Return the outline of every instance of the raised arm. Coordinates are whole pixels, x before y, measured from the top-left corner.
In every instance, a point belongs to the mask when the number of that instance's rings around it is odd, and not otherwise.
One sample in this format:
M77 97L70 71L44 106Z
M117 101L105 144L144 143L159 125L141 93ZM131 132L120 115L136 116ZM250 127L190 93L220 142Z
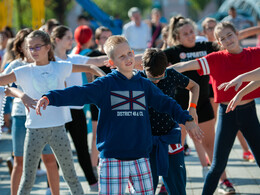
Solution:
M254 26L256 27L252 27L241 30L237 33L239 33L238 35L238 39L241 40L246 38L257 34L260 33L260 26Z
M259 87L260 87L260 81L251 81L251 82L238 92L231 101L230 101L226 110L226 114L227 113L234 110L236 107L241 101L244 96L253 91Z
M190 61L177 63L168 67L169 68L174 68L176 71L181 72L189 71L194 70L200 70L200 66L197 60L192 60Z
M224 88L224 91L227 91L229 88L234 86L236 91L237 91L242 84L243 82L254 81L259 81L260 79L259 74L260 76L260 68L258 68L256 69L251 71L240 75L235 78L232 80L228 82L223 83L217 88L220 90Z
M106 75L103 70L102 70L96 66L94 65L88 64L84 65L74 64L73 63L72 72L85 72L90 73L97 76L101 77Z

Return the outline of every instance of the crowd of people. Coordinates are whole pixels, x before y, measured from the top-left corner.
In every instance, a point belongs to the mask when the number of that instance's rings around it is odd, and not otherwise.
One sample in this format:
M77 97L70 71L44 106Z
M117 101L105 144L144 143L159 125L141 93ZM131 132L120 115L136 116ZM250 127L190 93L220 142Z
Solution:
M186 134L190 136L193 141L200 160L204 182L203 195L213 194L218 186L219 193L231 194L236 192L225 171L230 151L237 136L241 144L244 160L255 162L260 166L260 126L257 118L254 99L260 97L259 66L256 62L260 55L260 47L241 48L240 40L260 33L260 26L243 29L235 29L239 23L234 7L230 7L230 16L219 22L212 18L207 18L202 22L203 32L198 32L194 21L179 15L172 17L168 23L162 22L160 9L154 8L151 12L151 20L142 20L140 8L134 7L127 11L130 21L123 26L122 35L113 35L109 28L102 26L93 29L83 16L78 17L79 26L73 31L55 19L50 19L38 31L27 28L22 29L14 36L9 27L0 32L0 50L1 68L0 85L5 87L0 93L7 95L5 106L3 131L11 132L13 149L12 160L8 161L11 177L11 195L30 195L42 159L46 169L48 187L46 194L59 195L59 170L60 168L72 195L84 194L74 166L68 133L71 137L76 150L79 164L82 169L90 191L105 195L110 194L124 194L128 186L129 193L144 194L154 194L161 175L163 183L160 193L186 195L186 182L185 155L189 155L189 147L186 141ZM92 144L88 142L88 130L93 132Z

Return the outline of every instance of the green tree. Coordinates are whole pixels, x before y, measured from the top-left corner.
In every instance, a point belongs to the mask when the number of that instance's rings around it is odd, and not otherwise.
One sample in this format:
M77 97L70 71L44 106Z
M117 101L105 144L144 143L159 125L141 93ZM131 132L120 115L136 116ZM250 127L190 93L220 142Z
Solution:
M130 8L133 7L137 7L141 9L143 15L149 11L150 11L152 4L152 0L108 0L93 0L103 11L112 16L119 15L121 19L125 21L129 20L127 13Z
M29 0L16 0L14 1L13 26L17 31L22 28L27 27L32 27L32 10L31 5ZM72 4L75 1L69 0L45 0L45 21L46 21L51 18L55 18L61 22L62 24L66 24L66 14L69 10L71 8Z
M204 9L211 0L189 0L190 2L191 7L197 11L200 11Z

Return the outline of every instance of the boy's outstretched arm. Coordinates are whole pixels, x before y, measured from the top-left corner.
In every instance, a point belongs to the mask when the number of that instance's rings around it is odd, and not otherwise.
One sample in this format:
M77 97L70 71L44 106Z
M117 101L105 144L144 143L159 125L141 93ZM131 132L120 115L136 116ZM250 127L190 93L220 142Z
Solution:
M166 68L174 68L176 71L181 72L189 71L194 70L200 70L201 68L197 60L192 60L190 61L177 63Z
M227 91L229 88L234 86L236 91L237 91L242 84L243 82L252 81L259 81L260 79L259 74L260 76L260 68L258 68L254 70L240 75L235 78L232 80L228 82L222 83L219 87L218 85L218 90L220 90L224 88L224 91Z
M43 96L37 103L36 106L35 111L36 109L36 114L41 116L41 108L42 106L44 111L45 110L49 103L49 98L48 100L47 96Z
M93 74L93 75L101 77L106 75L103 70L102 70L96 66L91 64L81 65L77 64L73 64L72 68L72 72L87 72Z
M244 96L253 91L259 87L260 87L260 81L253 81L251 82L238 92L231 101L230 101L226 110L226 114L227 113L234 110L235 109L238 104L239 106L239 104Z

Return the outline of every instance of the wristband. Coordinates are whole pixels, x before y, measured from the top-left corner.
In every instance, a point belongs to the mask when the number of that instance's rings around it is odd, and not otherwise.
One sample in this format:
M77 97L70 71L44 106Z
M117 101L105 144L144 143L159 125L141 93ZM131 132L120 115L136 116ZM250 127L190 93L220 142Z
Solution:
M49 104L49 100L47 96L43 96L42 98L46 100L47 100L47 106Z
M190 103L190 106L188 107L192 107L196 109L197 105L194 103Z

